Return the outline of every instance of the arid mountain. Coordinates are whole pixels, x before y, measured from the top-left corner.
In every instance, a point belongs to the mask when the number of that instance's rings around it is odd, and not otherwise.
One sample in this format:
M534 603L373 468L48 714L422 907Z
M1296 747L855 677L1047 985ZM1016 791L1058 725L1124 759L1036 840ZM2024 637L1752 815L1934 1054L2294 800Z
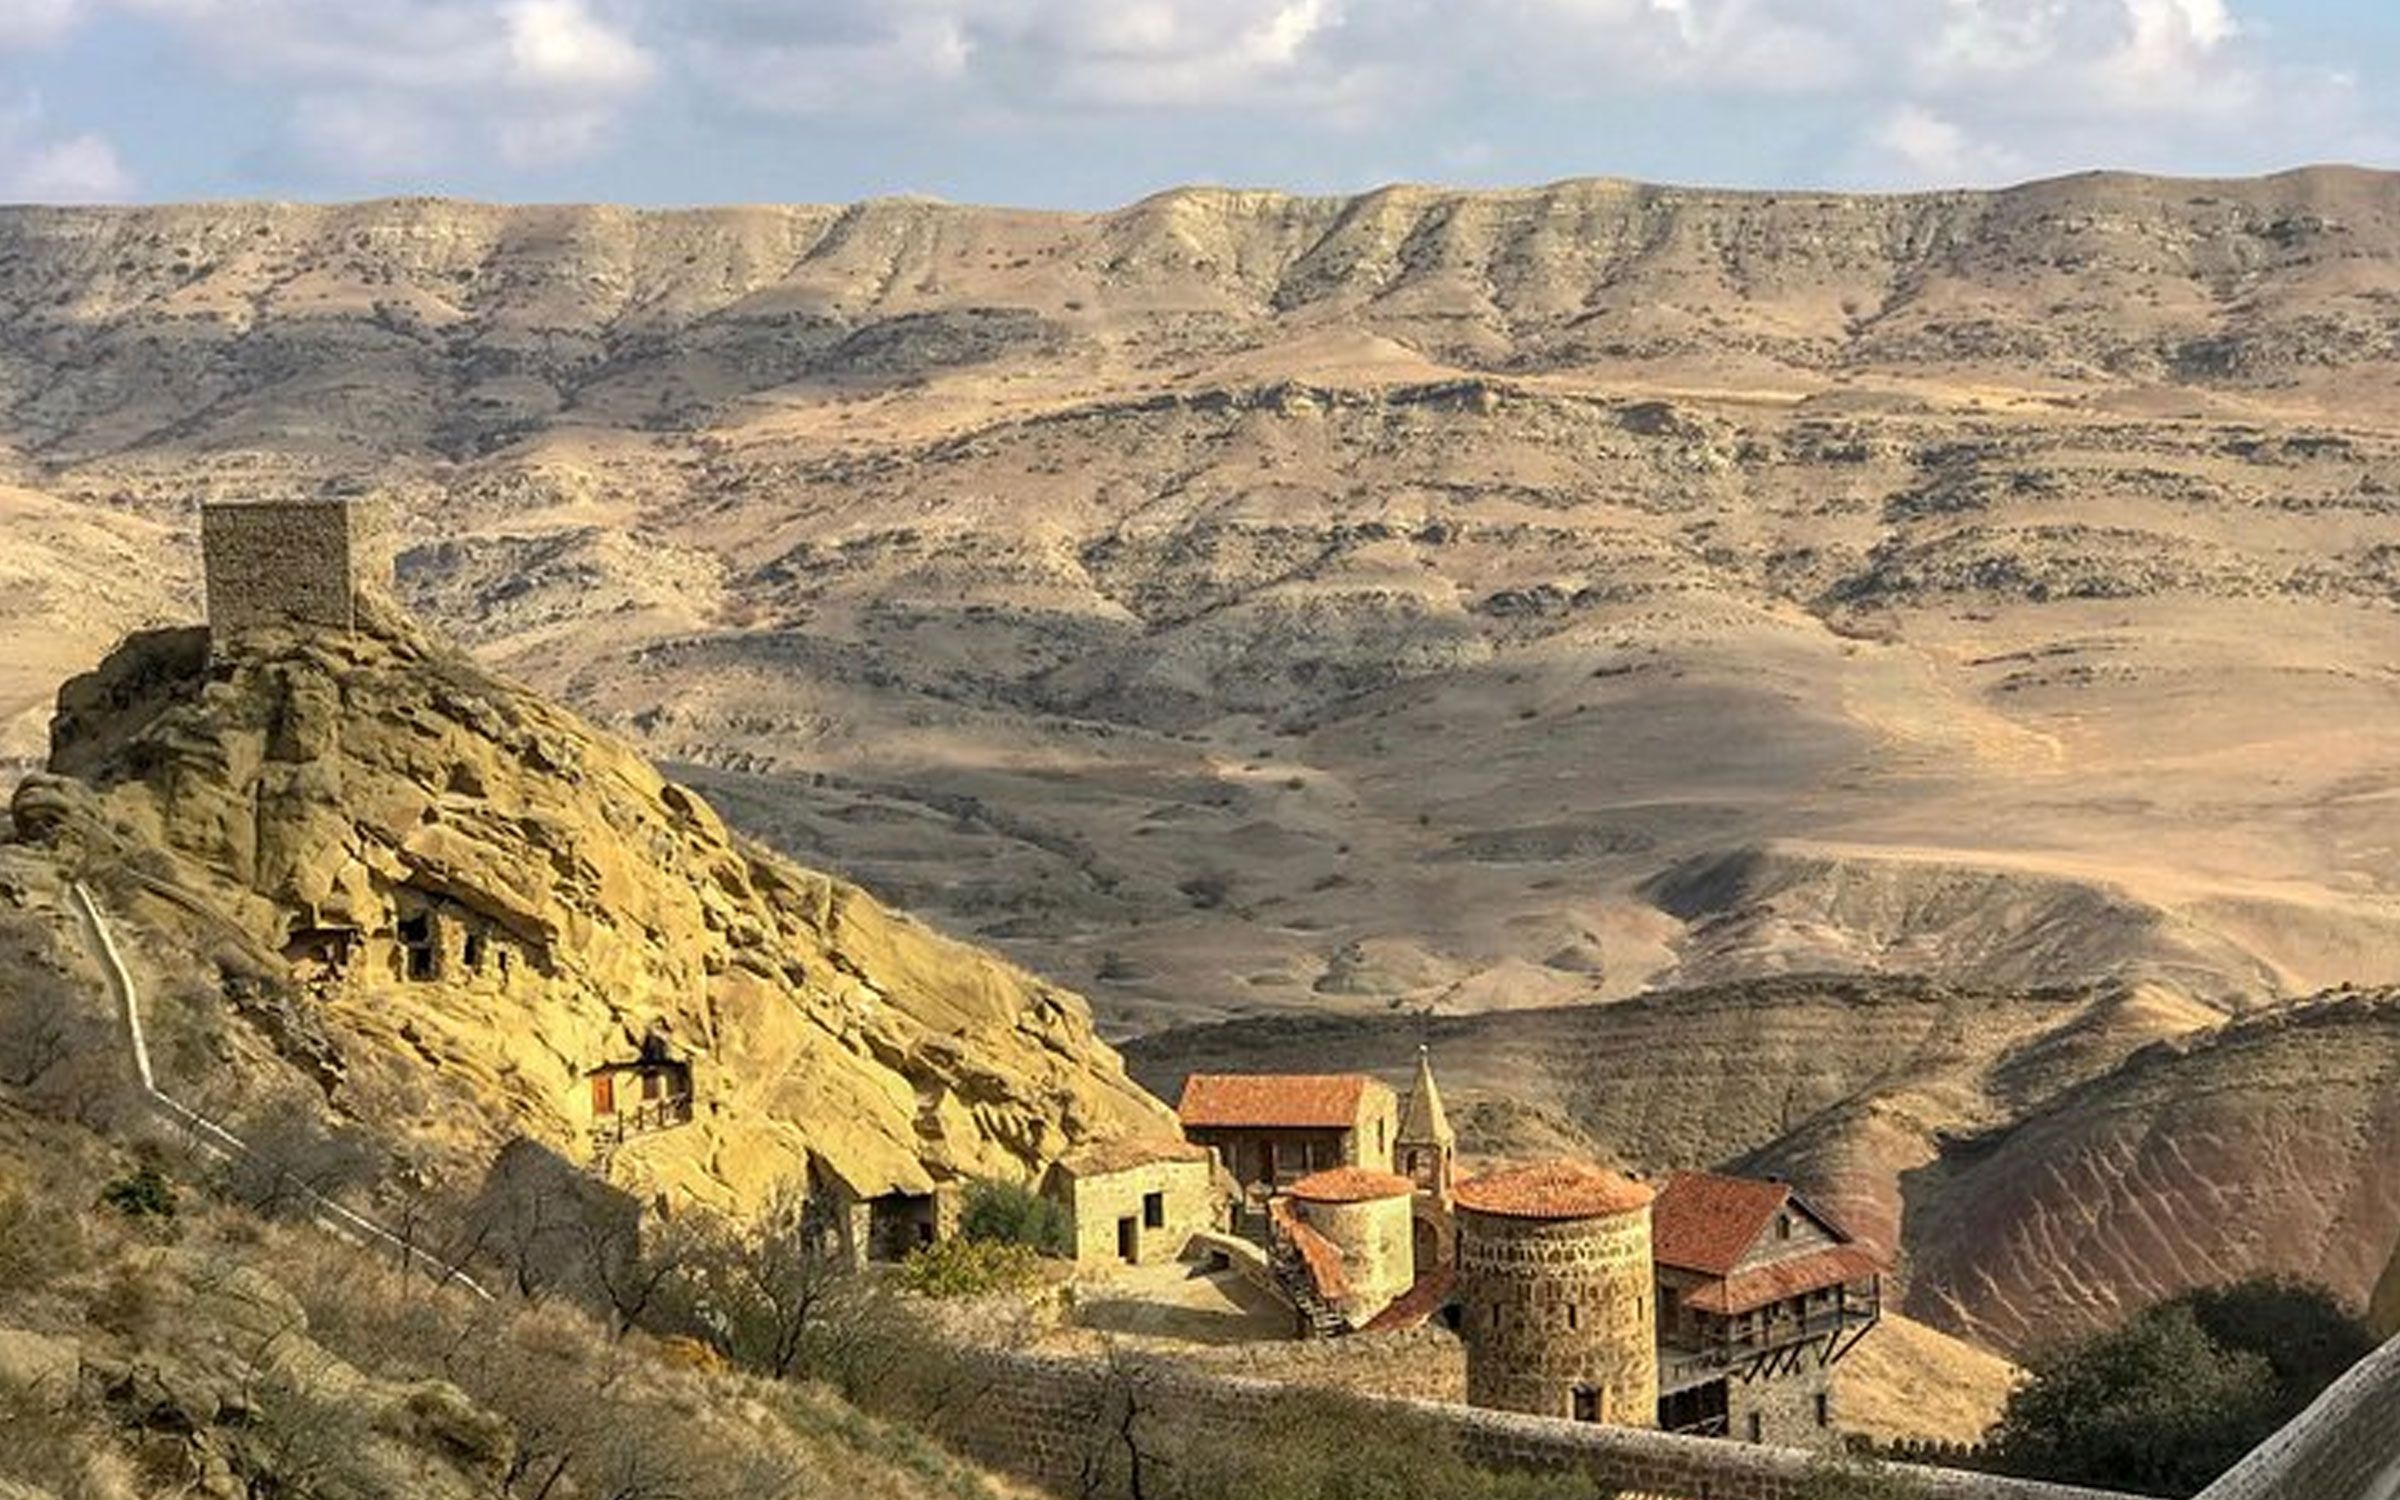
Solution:
M2271 1178L2342 1183L2376 1094L2363 1082L2309 1122L2284 1116L2246 1030L2198 1039L2330 987L2400 977L2400 177L2322 170L2238 183L2090 176L2003 191L1868 198L1702 192L1587 181L1507 194L1397 188L1348 200L1180 190L1105 215L1040 214L908 201L678 213L426 203L0 212L0 709L19 765L38 760L51 688L133 625L194 618L193 506L203 498L378 490L401 510L407 599L489 664L565 700L701 790L733 825L1089 994L1104 1033L1135 1036L1153 1082L1197 1061L1401 1067L1429 1024L1488 1149L1573 1144L1651 1167L1732 1159L1794 1171L1910 1260L1912 1307L2010 1347L2182 1280L2255 1265L2311 1266L2362 1297L2398 1226L2377 1208L2321 1219L2323 1252L2260 1231L2133 1267L2134 1237L2067 1243L2074 1210L2017 1139L2116 1163L2179 1078L2225 1112L2284 1124L2195 1165L2192 1202L2256 1202ZM2089 1185L2141 1211L2150 1178L2094 1164ZM2019 1213L2042 1245L1994 1234L1988 1214Z
M646 1201L662 1192L746 1220L788 1184L876 1199L982 1176L1029 1180L1077 1143L1174 1131L1166 1111L1129 1081L1079 999L884 908L862 890L739 841L704 802L556 706L487 672L380 604L373 625L356 633L162 631L133 637L62 692L49 771L21 783L11 809L18 834L64 868L109 874L113 898L158 951L208 974L343 1113L414 1149L475 1166L519 1134L600 1168ZM616 1138L626 1121L670 1128Z
M1612 998L1662 982L1836 966L2012 984L2101 977L2162 983L2221 1008L2400 971L2391 807L2400 446L2387 422L2400 265L2400 178L2318 171L2233 184L2091 176L1996 193L1873 198L1692 192L1596 181L1481 195L1401 187L1345 201L1191 189L1097 216L905 202L679 213L402 202L327 208L250 205L0 214L0 450L7 462L11 744L31 757L47 678L96 655L124 620L189 618L193 501L352 486L390 491L408 513L410 598L484 654L673 759L747 826L1086 988L1116 1031L1213 1012L1423 1003L1451 1011Z

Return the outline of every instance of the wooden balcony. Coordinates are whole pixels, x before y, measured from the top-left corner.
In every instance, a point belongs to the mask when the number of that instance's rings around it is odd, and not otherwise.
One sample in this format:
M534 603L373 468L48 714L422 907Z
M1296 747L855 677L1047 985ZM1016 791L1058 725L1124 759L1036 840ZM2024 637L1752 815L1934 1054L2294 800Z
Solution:
M1806 1312L1767 1313L1748 1320L1707 1320L1710 1325L1698 1340L1662 1332L1659 1375L1662 1395L1733 1374L1750 1375L1782 1356L1825 1339L1838 1342L1848 1335L1861 1334L1880 1320L1880 1288L1845 1288L1841 1297Z

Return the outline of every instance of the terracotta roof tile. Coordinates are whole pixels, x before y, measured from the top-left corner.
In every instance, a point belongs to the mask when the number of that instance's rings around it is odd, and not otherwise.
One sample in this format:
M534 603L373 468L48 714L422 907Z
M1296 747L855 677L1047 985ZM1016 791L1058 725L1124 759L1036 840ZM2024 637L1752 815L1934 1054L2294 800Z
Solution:
M1349 1128L1357 1123L1371 1080L1364 1074L1297 1075L1195 1073L1186 1079L1178 1108L1179 1117L1186 1128L1284 1127L1289 1128Z
M1418 1277L1412 1287L1374 1316L1360 1331L1370 1333L1413 1329L1425 1325L1448 1300L1458 1278L1454 1268L1442 1265Z
M1287 1190L1293 1197L1307 1201L1338 1204L1362 1202L1413 1195L1416 1186L1410 1179L1391 1173L1353 1165L1319 1171L1293 1182Z
M1304 1267L1318 1293L1330 1303L1338 1304L1349 1297L1350 1290L1342 1250L1320 1232L1300 1219L1292 1210L1287 1199L1277 1198L1270 1203L1270 1214L1276 1233L1290 1241L1299 1253Z
M1653 1213L1653 1254L1658 1263L1711 1276L1726 1276L1771 1224L1792 1197L1788 1183L1699 1173L1680 1173L1671 1178L1659 1192Z
M1487 1173L1459 1185L1454 1192L1457 1206L1470 1212L1494 1216L1556 1220L1595 1218L1636 1211L1651 1203L1654 1190L1619 1174L1585 1162L1559 1160Z
M1843 1245L1745 1271L1686 1293L1683 1303L1695 1310L1720 1316L1735 1316L1809 1292L1838 1286L1881 1273L1882 1265L1872 1253L1857 1245Z

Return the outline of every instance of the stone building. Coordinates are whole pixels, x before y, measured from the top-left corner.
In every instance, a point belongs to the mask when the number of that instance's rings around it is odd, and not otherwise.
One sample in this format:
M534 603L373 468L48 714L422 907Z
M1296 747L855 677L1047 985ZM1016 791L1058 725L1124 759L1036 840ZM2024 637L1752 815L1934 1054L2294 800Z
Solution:
M1473 1405L1585 1421L1648 1427L1657 1415L1658 1372L1651 1236L1651 1188L1585 1162L1555 1161L1480 1175L1457 1186L1456 1299L1467 1360L1468 1401Z
M1395 1170L1414 1184L1413 1225L1413 1256L1420 1273L1451 1261L1456 1136L1447 1118L1433 1074L1428 1050L1420 1046L1415 1079L1401 1109L1395 1137Z
M631 1057L605 1060L586 1070L591 1138L596 1149L605 1152L628 1139L691 1123L694 1113L694 1080L691 1060L677 1051L663 1033L652 1032Z
M1880 1261L1783 1182L1691 1173L1674 1176L1659 1193L1652 1213L1660 1347L1660 1426L1672 1430L1791 1446L1834 1446L1838 1441L1830 1371L1880 1319Z
M1194 1073L1186 1080L1177 1111L1188 1140L1215 1150L1220 1161L1244 1189L1271 1193L1315 1172L1342 1166L1360 1166L1389 1171L1397 1129L1397 1098L1389 1086L1364 1074L1288 1075Z
M1148 1265L1180 1258L1195 1233L1214 1227L1219 1216L1212 1163L1207 1149L1179 1142L1128 1139L1079 1148L1052 1166L1044 1191L1064 1206L1070 1222L1073 1258L1079 1266Z
M1297 1240L1303 1232L1331 1249L1330 1261L1311 1244L1302 1246L1301 1264L1309 1271L1316 1292L1352 1329L1363 1327L1415 1284L1417 1274L1412 1235L1414 1184L1406 1177L1365 1167L1339 1167L1311 1174L1289 1185L1288 1226Z
M392 567L389 524L383 505L368 500L325 500L213 503L201 507L206 610L213 640L256 628L303 628L348 633L356 627L363 593L389 590Z

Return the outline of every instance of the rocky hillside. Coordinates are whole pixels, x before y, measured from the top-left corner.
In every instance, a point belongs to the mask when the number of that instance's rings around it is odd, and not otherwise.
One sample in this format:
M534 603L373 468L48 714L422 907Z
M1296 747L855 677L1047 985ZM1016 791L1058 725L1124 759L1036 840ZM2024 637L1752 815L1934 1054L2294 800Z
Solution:
M50 684L135 622L191 618L193 501L372 486L401 504L409 599L480 653L670 761L750 830L1089 990L1113 1031L1254 1009L1483 1008L1609 1000L1658 984L1832 966L2009 986L2069 978L2163 984L2220 1010L2400 972L2392 819L2400 441L2386 412L2400 276L2400 177L2324 170L2238 183L2089 176L2005 191L1868 198L1689 191L1598 181L1475 195L1402 187L1347 200L1191 189L1093 216L898 202L665 213L428 202L0 212L0 500L11 540L0 626L5 750L32 764Z
M215 950L225 988L342 1111L390 1138L450 1149L476 1164L521 1132L580 1162L594 1156L625 1186L746 1215L784 1183L834 1184L856 1195L921 1194L965 1176L1029 1177L1077 1142L1173 1129L1163 1108L1129 1082L1078 998L895 914L847 882L801 868L732 835L700 797L664 779L628 747L483 669L383 606L374 625L349 638L254 631L215 645L193 629L135 636L62 692L50 768L17 788L17 833L69 867L117 871L111 889L157 952L192 961ZM690 1070L691 1123L615 1143L597 1138L592 1074L649 1058ZM632 1114L638 1079L626 1074L618 1113Z

